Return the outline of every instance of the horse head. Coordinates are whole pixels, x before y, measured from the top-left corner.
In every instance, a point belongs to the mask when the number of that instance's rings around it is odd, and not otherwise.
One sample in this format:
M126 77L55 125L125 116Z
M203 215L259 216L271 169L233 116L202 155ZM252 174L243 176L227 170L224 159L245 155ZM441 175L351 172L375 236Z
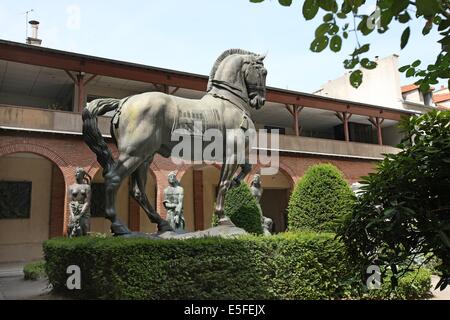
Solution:
M243 67L244 69L244 78L249 99L249 103L252 108L259 109L265 104L266 88L266 81L267 71L264 66L263 62L265 55L261 56L253 56L250 58L248 63L244 63Z
M208 92L214 88L227 91L240 98L248 104L251 108L259 109L264 105L266 92L266 81L267 71L264 66L263 61L266 55L260 55L247 51L239 49L230 49L221 54L216 61L211 71L207 90Z

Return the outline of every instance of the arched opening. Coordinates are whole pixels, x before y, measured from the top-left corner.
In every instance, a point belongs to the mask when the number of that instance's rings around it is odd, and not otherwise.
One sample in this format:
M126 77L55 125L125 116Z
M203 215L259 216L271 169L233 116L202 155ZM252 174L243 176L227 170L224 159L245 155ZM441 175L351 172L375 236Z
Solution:
M212 165L203 165L201 166L194 166L187 169L180 181L181 185L184 189L184 212L186 223L186 230L190 231L207 229L211 227L214 208L217 192L217 188L221 171L216 167Z
M109 220L105 218L105 194L103 174L103 170L101 167L92 178L91 185L92 193L91 204L90 232L97 233L110 233L110 226L111 224ZM129 182L129 178L126 178L121 184L117 193L116 204L116 208L119 218L123 223L128 224L129 202Z
M0 195L0 262L27 261L42 258L42 242L52 237L63 236L65 199L66 194L64 177L59 167L54 162L39 154L28 152L15 152L0 157Z
M155 175L149 167L147 176L146 193L148 199L153 208L156 210L156 206L157 186L156 179ZM138 231L143 232L152 233L157 231L157 225L151 222L143 209L139 207L139 226ZM130 198L130 201L134 201L134 200Z
M273 175L262 175L261 180L263 191L260 203L264 216L271 218L273 221L274 232L282 232L286 230L287 226L287 208L290 195L293 189L293 180L281 167L277 174Z

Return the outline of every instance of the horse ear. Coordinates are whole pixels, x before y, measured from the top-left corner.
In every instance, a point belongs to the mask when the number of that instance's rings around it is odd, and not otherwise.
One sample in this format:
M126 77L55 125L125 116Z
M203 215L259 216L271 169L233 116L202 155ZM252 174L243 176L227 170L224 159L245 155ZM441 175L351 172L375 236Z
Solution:
M264 55L258 55L256 58L257 61L262 63L264 59L265 59L267 54L262 54Z

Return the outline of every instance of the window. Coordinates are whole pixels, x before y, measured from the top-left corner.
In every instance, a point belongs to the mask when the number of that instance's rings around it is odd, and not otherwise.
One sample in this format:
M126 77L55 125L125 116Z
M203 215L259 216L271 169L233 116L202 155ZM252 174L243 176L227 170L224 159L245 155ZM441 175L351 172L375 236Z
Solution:
M32 182L28 181L16 182L18 181L0 181L0 219L29 219L30 217L31 198Z

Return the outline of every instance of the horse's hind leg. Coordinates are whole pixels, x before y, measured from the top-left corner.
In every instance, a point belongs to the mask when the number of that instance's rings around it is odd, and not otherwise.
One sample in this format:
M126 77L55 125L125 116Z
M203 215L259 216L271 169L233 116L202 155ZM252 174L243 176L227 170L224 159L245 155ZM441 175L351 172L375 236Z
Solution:
M131 233L129 229L118 219L116 209L115 207L117 192L124 178L130 175L142 163L142 159L138 157L121 154L118 160L109 172L105 176L106 201L105 206L106 214L106 218L111 221L111 230L114 235L122 235Z
M158 227L158 231L162 232L167 231L172 231L172 229L167 221L161 218L161 216L154 210L149 201L146 194L145 189L147 178L148 167L152 160L152 159L147 160L137 168L135 172L132 173L131 178L131 185L132 189L130 191L131 196L135 199L144 210L152 223L156 223Z

